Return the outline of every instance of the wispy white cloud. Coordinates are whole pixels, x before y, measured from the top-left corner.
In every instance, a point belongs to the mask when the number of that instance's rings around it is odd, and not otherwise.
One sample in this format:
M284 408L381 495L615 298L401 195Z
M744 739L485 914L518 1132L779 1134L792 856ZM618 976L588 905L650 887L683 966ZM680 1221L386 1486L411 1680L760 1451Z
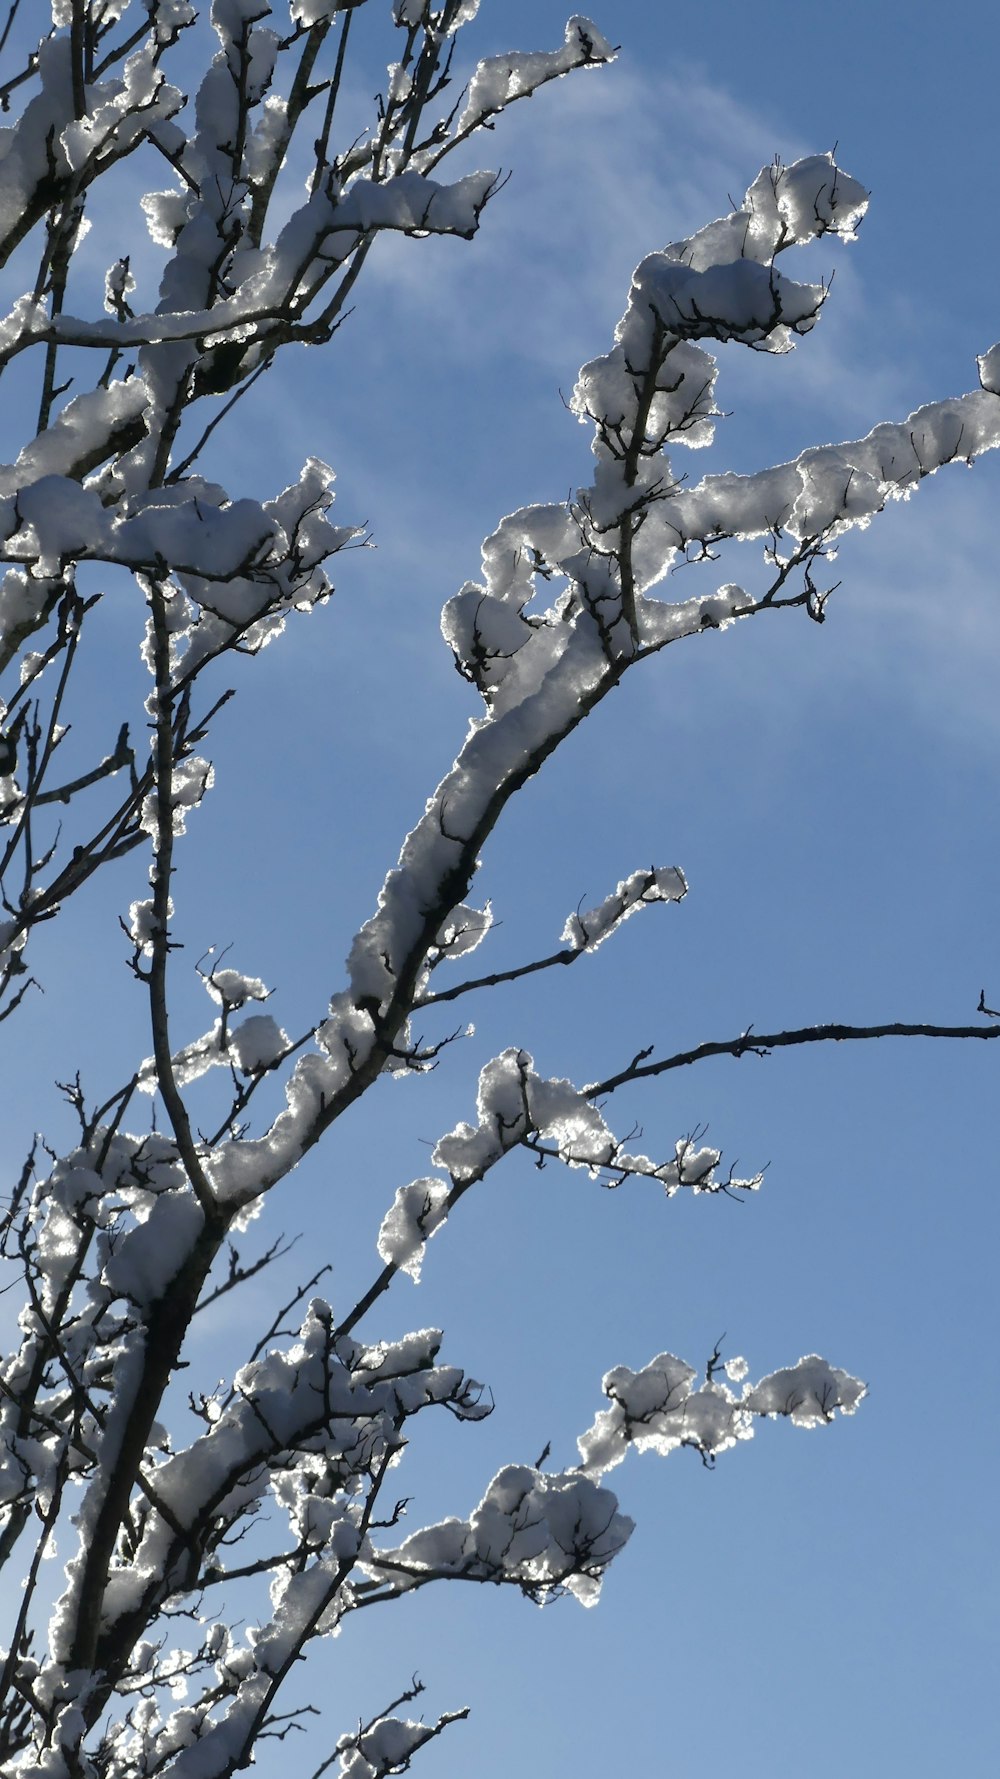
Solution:
M857 682L876 686L881 700L906 706L914 719L925 721L956 749L980 752L985 738L994 743L1000 733L1000 590L996 584L994 511L999 463L988 457L969 474L956 467L886 516L859 545L844 590L845 619L868 641L863 655L843 664L842 670Z

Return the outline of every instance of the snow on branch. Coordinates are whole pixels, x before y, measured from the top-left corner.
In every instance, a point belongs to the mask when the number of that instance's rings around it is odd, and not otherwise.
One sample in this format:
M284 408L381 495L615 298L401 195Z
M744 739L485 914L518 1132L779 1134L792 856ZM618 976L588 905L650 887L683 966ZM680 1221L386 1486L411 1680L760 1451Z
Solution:
M635 911L658 902L680 901L687 892L686 880L677 866L635 871L619 883L615 892L594 909L569 916L562 931L563 948L530 962L469 979L449 988L430 991L424 986L442 958L461 955L478 945L492 924L492 911L488 903L484 915L463 907L458 909L442 931L455 934L461 945L443 942L431 953L416 1002L420 1008L452 1001L466 994L503 983L515 981L558 965L567 965L595 949Z
M469 85L466 104L457 121L456 133L460 138L498 114L516 99L530 96L544 84L578 68L600 66L614 59L616 51L589 19L575 14L567 23L563 48L549 52L524 52L492 57L479 63Z
M622 1365L606 1374L602 1387L612 1406L600 1412L591 1428L578 1441L584 1472L597 1478L623 1461L629 1448L667 1455L683 1446L697 1450L708 1463L740 1441L753 1438L755 1417L784 1417L803 1429L831 1423L836 1413L853 1414L866 1393L866 1385L815 1355L804 1357L792 1366L765 1377L756 1385L746 1382L747 1361L735 1357L724 1364L727 1382L716 1381L714 1364L702 1384L695 1389L696 1370L670 1353L662 1353L637 1373Z
M693 1389L696 1371L670 1354L661 1354L638 1374L621 1365L607 1374L602 1385L612 1404L579 1440L581 1469L552 1475L525 1466L509 1465L497 1475L468 1521L452 1518L420 1530L392 1549L378 1549L362 1558L362 1568L388 1592L404 1592L428 1582L452 1578L512 1584L540 1604L565 1590L587 1607L597 1602L605 1570L629 1539L634 1523L619 1512L616 1496L598 1483L603 1474L624 1460L629 1446L666 1455L683 1447L697 1450L706 1464L752 1435L754 1418L785 1417L804 1429L830 1423L837 1412L852 1415L865 1394L864 1384L814 1354L739 1391L715 1380L713 1363L701 1387ZM726 1363L727 1379L738 1384L746 1377L746 1361L736 1358Z
M627 919L641 908L657 902L679 902L687 893L687 884L682 872L676 866L635 872L619 883L615 892L593 909L570 916L561 935L563 941L577 950L593 951Z
M416 1532L395 1548L374 1550L363 1561L364 1570L392 1593L401 1593L435 1580L457 1579L513 1585L539 1604L561 1592L571 1593L585 1606L596 1604L605 1570L627 1541L635 1524L619 1511L616 1496L579 1472L552 1476L526 1466L510 1465L498 1472L469 1520L449 1519Z
M591 1091L579 1091L569 1081L539 1077L528 1052L512 1048L487 1063L480 1075L477 1103L478 1123L474 1126L464 1122L438 1141L431 1159L449 1174L454 1187L465 1187L481 1177L509 1151L522 1145L541 1159L550 1157L615 1185L631 1177L647 1177L661 1184L669 1197L685 1186L695 1194L757 1190L763 1176L741 1179L717 1175L722 1153L699 1143L697 1135L678 1140L672 1160L658 1164L645 1155L630 1152L608 1127Z
M666 249L666 256L697 271L747 260L767 265L782 250L831 234L852 241L867 211L869 195L862 185L837 167L832 154L803 157L788 167L777 158L757 175L739 208Z
M412 1756L421 1748L442 1733L450 1723L463 1720L468 1716L468 1707L444 1714L433 1724L387 1716L379 1718L355 1734L342 1737L337 1745L339 1779L382 1779L408 1770Z
M292 1047L288 1036L271 1015L253 1014L234 1026L219 1018L208 1032L175 1052L172 1059L174 1078L179 1087L187 1086L215 1067L226 1066L246 1075L253 1075L272 1068L286 1056ZM159 1080L156 1059L151 1057L142 1062L136 1082L140 1090L152 1094L158 1090Z
M432 966L444 959L451 961L468 954L479 946L487 936L493 925L492 906L488 902L482 911L461 904L452 910L437 935L431 960Z
M7 136L0 162L0 264L4 262L62 193L71 189L77 194L135 149L157 129L165 128L184 104L184 93L167 81L158 65L163 46L150 40L127 59L121 78L94 84L86 94L81 90L71 35L52 34L38 45L34 69L40 90L29 101ZM76 118L66 113L75 100L79 108Z
M299 481L272 501L230 500L222 488L194 479L154 493L131 504L120 517L106 510L98 493L67 476L45 475L0 503L0 559L25 566L31 578L43 581L60 575L68 563L94 559L149 575L175 575L194 604L223 619L233 630L266 621L295 605L305 608L329 596L332 590L321 564L360 535L358 527L333 528L324 517L332 502L332 470L312 458L304 467ZM196 616L191 609L188 629Z
M449 1191L448 1183L433 1177L412 1182L398 1189L393 1203L383 1220L377 1240L378 1253L385 1263L408 1273L416 1283L419 1279L427 1241L440 1227L447 1214Z
M206 306L200 304L120 319L90 321L67 314L43 321L37 312L11 315L4 324L11 341L6 354L40 340L81 348L116 349L206 339L216 349L229 334L249 342L303 307L368 238L387 232L418 236L451 235L471 240L498 181L497 173L482 170L445 185L416 172L399 173L387 184L359 177L343 195L330 190L311 199L285 225L264 261L242 279L238 294ZM150 231L158 244L171 243L174 206L164 203L174 193L152 194L145 206ZM306 335L301 323L286 336ZM30 339L16 329L31 327Z

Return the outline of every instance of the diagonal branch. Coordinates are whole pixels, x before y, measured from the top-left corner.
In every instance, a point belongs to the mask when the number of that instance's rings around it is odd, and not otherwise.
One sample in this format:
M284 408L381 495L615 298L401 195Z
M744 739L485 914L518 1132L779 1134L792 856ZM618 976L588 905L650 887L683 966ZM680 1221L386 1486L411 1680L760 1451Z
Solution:
M877 1025L861 1026L830 1023L756 1036L750 1026L738 1038L721 1041L709 1041L656 1062L647 1062L637 1059L616 1074L584 1089L588 1097L609 1093L630 1082L660 1075L670 1070L689 1065L709 1057L726 1055L738 1058L748 1053L764 1057L776 1049L815 1043L869 1040L885 1037L920 1037L955 1040L1000 1038L1000 1024L985 1026L948 1026L925 1023L891 1022Z
M414 1004L414 1010L454 1000L467 993L483 988L491 988L505 982L516 980L559 964L567 965L587 954L586 946L568 946L539 960L465 981L448 989L435 991L419 997Z

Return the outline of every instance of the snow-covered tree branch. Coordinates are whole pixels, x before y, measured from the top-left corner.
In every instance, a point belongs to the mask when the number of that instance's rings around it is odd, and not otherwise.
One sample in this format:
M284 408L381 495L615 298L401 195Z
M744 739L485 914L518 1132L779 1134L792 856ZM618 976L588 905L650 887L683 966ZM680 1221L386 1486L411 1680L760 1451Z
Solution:
M836 544L936 471L1000 445L1000 346L984 353L971 391L774 467L687 482L673 454L709 443L716 420L717 345L784 354L820 320L829 284L796 281L779 257L821 239L853 240L868 195L828 154L764 168L729 215L641 261L609 349L582 367L569 407L593 437L593 481L566 501L527 506L501 520L483 546L481 577L444 596L442 635L475 705L453 762L402 843L340 974L318 970L309 1028L287 1032L264 979L218 961L200 968L211 1023L191 1031L174 935L188 818L211 820L211 727L233 695L223 675L329 599L369 532L353 515L333 523L333 469L315 456L266 499L250 498L201 469L217 432L294 345L330 350L387 236L474 238L505 177L493 167L449 176L448 156L489 133L516 101L612 61L616 49L587 18L573 17L556 48L487 58L459 81L478 0L350 0L214 0L210 17L185 0L52 0L50 28L9 9L0 95L11 118L0 139L0 261L7 269L0 370L31 392L30 422L17 460L0 468L0 1022L45 986L48 929L77 895L114 927L125 858L134 888L119 947L144 1004L144 1036L126 1080L63 1089L77 1128L70 1147L36 1143L9 1191L2 1250L25 1291L16 1344L0 1370L0 1556L15 1579L0 1660L2 1770L63 1779L224 1779L291 1723L282 1684L311 1644L349 1627L352 1614L439 1581L495 1582L541 1602L565 1591L589 1606L633 1526L604 1479L629 1451L694 1449L708 1466L770 1418L814 1428L856 1411L862 1383L814 1354L751 1383L746 1361L713 1355L703 1373L669 1353L604 1376L607 1400L564 1471L512 1462L483 1482L479 1505L400 1534L392 1490L409 1442L430 1437L430 1409L473 1423L490 1413L490 1390L445 1358L438 1329L383 1340L368 1320L403 1272L418 1280L428 1241L512 1151L579 1170L606 1187L656 1181L666 1194L745 1196L761 1187L690 1130L650 1157L608 1123L615 1092L709 1057L875 1037L998 1038L996 1016L819 1024L668 1049L660 1038L612 1073L595 1044L592 1085L577 1087L511 1045L484 1066L470 1117L436 1136L430 1168L371 1209L372 1274L337 1313L306 1284L222 1385L189 1358L199 1312L266 1270L282 1241L245 1260L237 1243L306 1154L386 1075L420 1076L446 1054L448 1005L589 957L634 916L671 921L689 888L681 867L622 860L622 880L511 964L467 974L474 949L488 959L493 917L474 886L509 804L603 700L671 644L712 648L715 632L780 609L824 620ZM376 1719L325 1725L343 1779L395 1774L464 1711L417 1723L393 1714L421 1690L416 1682ZM144 677L108 683L99 723L81 721L78 685L110 600ZM673 597L672 569L763 539L760 580ZM394 58L363 133L342 126L352 61L375 43ZM142 197L152 246L136 249L117 233L114 184L125 161L167 184ZM109 253L100 314L82 246L89 228ZM47 1584L57 1535L63 1582Z

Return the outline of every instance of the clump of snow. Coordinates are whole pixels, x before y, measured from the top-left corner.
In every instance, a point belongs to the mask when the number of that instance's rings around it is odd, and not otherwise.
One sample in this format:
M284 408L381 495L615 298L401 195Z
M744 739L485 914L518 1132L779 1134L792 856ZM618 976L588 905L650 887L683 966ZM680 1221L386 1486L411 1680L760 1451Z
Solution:
M498 1472L469 1520L449 1519L416 1532L395 1549L374 1551L364 1566L401 1592L432 1576L460 1575L476 1580L511 1583L539 1602L565 1589L586 1606L596 1604L605 1569L631 1536L634 1522L619 1512L616 1496L579 1472L549 1475L525 1466L510 1465Z
M290 0L290 14L294 22L307 28L322 22L332 21L337 11L343 9L343 0Z
M485 120L496 115L514 100L531 95L545 83L575 69L602 65L614 59L615 50L588 19L575 14L566 25L564 47L552 52L518 52L488 58L479 63L469 85L467 100L456 127L458 134L470 132Z
M414 1181L398 1189L392 1205L384 1217L377 1240L378 1253L385 1263L397 1266L418 1283L427 1242L441 1225L447 1213L448 1183L437 1178L430 1177Z
M153 948L153 941L159 929L155 913L154 902L151 897L131 902L127 928L129 936L142 955L150 955ZM173 898L168 898L167 913L168 919L172 917L174 910Z
M29 559L37 576L47 578L58 574L64 561L77 559L90 549L94 540L102 538L107 533L107 521L97 494L66 478L50 475L19 489L16 495L3 502L0 524L8 540L9 552Z
M978 363L980 382L984 391L995 394L1000 394L1000 342L978 358Z
M273 1066L287 1053L289 1046L288 1036L270 1015L259 1014L248 1017L229 1033L228 1048L238 1070L246 1076L259 1073Z
M0 970L9 968L14 957L23 950L27 939L26 929L20 928L16 920L0 921Z
M428 1727L418 1722L395 1718L381 1718L358 1735L341 1737L337 1745L340 1779L384 1779L388 1775L402 1772L409 1767L411 1757L429 1737Z
M163 1192L154 1199L145 1218L116 1243L104 1267L103 1280L115 1295L125 1297L138 1306L146 1307L161 1298L188 1258L204 1226L204 1212L190 1188Z
M787 1416L797 1427L812 1428L832 1421L835 1410L851 1415L865 1395L865 1385L814 1355L763 1379L755 1386L745 1382L748 1370L746 1359L733 1357L724 1367L730 1384L744 1384L740 1394L709 1377L697 1390L692 1388L696 1375L694 1368L666 1352L638 1372L620 1365L604 1376L603 1387L613 1406L599 1412L591 1428L577 1440L585 1473L597 1477L622 1462L630 1446L666 1455L682 1447L692 1447L710 1462L737 1443L753 1437L753 1417Z
M127 309L126 299L136 289L136 280L130 269L130 259L126 256L117 261L105 274L105 287L104 308L108 313L121 316L125 314Z
M210 762L192 754L173 766L171 782L171 809L173 834L181 837L186 831L186 816L188 811L198 807L206 793L214 783L214 767ZM144 800L141 819L143 828L155 842L159 832L159 814L157 793L153 790Z
M515 606L492 596L476 583L468 582L444 606L441 619L442 634L452 651L457 665L463 676L473 681L485 695L499 686L507 675L514 657L532 638L532 628Z
M188 200L185 192L175 189L146 192L140 200L150 237L156 245L169 249L173 247L180 232L188 218Z
M227 1017L230 1009L227 1005L224 1017L215 1021L211 1029L172 1054L171 1067L175 1085L181 1087L189 1085L213 1068L224 1066L234 1067L244 1075L258 1074L272 1067L288 1053L290 1046L288 1035L270 1015L252 1015L233 1028L228 1025ZM137 1085L141 1091L152 1094L159 1088L159 1075L155 1058L149 1057L142 1064L137 1077Z
M156 118L167 120L181 109L185 101L182 91L169 85L163 77L153 44L147 43L126 59L122 72L123 78L91 88L88 97L88 112L82 117L64 125L59 141L70 168L76 173L99 157L103 159L124 154L142 138Z
M764 1415L787 1416L794 1425L810 1428L828 1423L838 1410L844 1414L853 1414L866 1394L865 1384L845 1371L831 1366L818 1355L807 1355L792 1366L769 1375L745 1394L744 1403L749 1412Z
M175 1051L171 1058L171 1069L176 1087L188 1086L212 1068L223 1065L229 1060L221 1020L217 1020L209 1031ZM159 1075L155 1057L150 1056L145 1059L138 1071L137 1082L140 1091L153 1095L159 1088Z
M466 955L478 947L489 932L493 924L492 904L488 903L482 911L465 905L456 906L438 931L435 947L442 958L454 959Z
M680 901L687 893L687 884L683 873L676 867L636 871L619 883L615 892L594 908L583 914L569 916L561 935L563 942L578 950L594 950L630 916L641 908L657 902Z
M238 1010L250 1000L267 1001L271 992L259 978L251 978L230 967L220 968L216 967L203 976L204 985L211 998L228 1011Z
M830 234L852 241L867 209L868 193L862 185L837 166L831 154L808 156L787 166L777 161L762 169L748 189L742 205L728 216L706 225L693 236L673 243L666 251L669 257L699 271L745 259L766 265L782 250Z
M448 10L448 27L446 32L441 32L440 26L427 27L430 35L455 35L461 27L472 21L478 12L480 0L460 0ZM426 0L393 0L393 18L396 24L402 26L416 26L424 22L428 10Z
M689 1137L677 1139L672 1159L661 1163L628 1150L612 1133L595 1101L596 1089L580 1090L567 1080L540 1077L528 1052L511 1048L492 1060L481 1070L477 1099L478 1121L475 1126L464 1121L440 1138L433 1152L433 1162L447 1171L455 1184L467 1185L484 1174L510 1150L523 1144L537 1154L553 1155L570 1167L586 1168L594 1178L607 1170L614 1183L631 1176L654 1178L670 1196L684 1187L696 1194L758 1190L763 1176L720 1178L716 1173L722 1153Z

